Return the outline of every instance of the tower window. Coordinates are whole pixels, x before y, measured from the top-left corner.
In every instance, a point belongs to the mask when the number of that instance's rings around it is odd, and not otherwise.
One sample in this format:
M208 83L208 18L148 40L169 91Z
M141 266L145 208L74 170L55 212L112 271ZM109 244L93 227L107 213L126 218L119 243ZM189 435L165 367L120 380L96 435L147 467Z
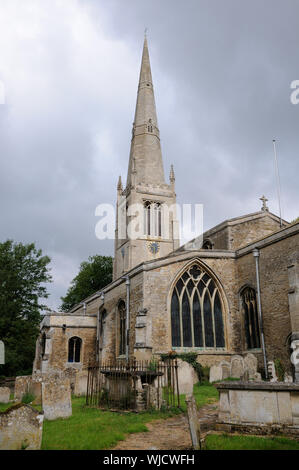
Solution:
M144 203L144 233L146 236L161 237L162 235L162 205L159 203L155 203L148 201Z
M144 205L144 234L148 236L152 235L151 234L151 204L148 200Z
M69 339L68 350L68 362L74 362L78 363L80 362L81 350L82 341L81 338L77 337L73 337Z
M214 280L197 265L194 265L186 271L185 271L176 284L173 291L171 303L171 315L172 347L178 347L225 348L224 328L222 306L219 290Z
M161 237L162 225L162 224L161 204L157 203L155 204L154 205L154 226L153 235L156 236Z
M250 287L246 287L241 294L244 322L245 337L246 345L246 349L253 349L261 347L260 340L260 336L258 316L256 296L256 291Z

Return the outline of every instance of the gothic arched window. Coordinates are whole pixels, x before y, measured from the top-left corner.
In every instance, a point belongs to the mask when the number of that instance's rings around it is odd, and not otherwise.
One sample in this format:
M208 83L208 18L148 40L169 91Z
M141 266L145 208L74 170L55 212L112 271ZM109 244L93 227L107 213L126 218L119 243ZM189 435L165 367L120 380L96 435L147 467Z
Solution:
M171 302L171 314L172 346L175 347L225 348L223 316L222 305L219 290L213 279L195 263L186 271L181 276L174 287Z
M250 287L246 287L241 293L242 304L244 319L244 325L246 345L246 349L255 349L261 347L260 340L260 336L257 305L256 294L256 290Z
M121 300L119 303L118 307L119 321L119 355L125 355L126 351L126 306L125 302Z
M44 332L41 339L41 356L44 357L46 349L46 335Z
M73 337L69 339L68 348L68 362L76 362L76 363L80 362L81 350L82 341L81 338L77 337Z

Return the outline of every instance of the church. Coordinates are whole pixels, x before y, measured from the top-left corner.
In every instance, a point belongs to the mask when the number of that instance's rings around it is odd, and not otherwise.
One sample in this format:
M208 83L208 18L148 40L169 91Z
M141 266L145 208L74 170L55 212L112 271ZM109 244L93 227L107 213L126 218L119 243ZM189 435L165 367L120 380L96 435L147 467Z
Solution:
M224 221L180 247L176 211L175 172L171 166L169 180L165 178L147 40L144 42L126 185L119 178L117 188L115 244L113 281L103 289L86 298L67 313L51 312L45 315L41 324L33 370L44 373L70 369L81 371L86 369L90 361L103 361L134 358L145 361L169 352L196 352L198 362L205 366L211 366L224 360L229 361L233 355L252 353L256 356L262 374L267 361L280 359L288 371L292 370L290 359L290 339L299 339L299 325L296 320L299 310L299 223L290 224L269 211L264 196L261 210ZM128 228L133 215L129 208L135 205L142 208L143 221L137 237L129 237Z

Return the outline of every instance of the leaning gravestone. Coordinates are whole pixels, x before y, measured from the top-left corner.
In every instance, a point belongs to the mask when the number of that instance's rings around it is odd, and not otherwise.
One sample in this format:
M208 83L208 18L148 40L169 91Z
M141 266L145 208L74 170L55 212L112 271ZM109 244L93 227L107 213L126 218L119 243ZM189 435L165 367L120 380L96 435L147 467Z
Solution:
M66 418L72 415L71 390L70 383L69 379L62 378L58 376L49 376L42 384L42 403L45 419L50 420L54 420L58 418Z
M244 362L242 357L237 355L235 356L233 356L231 360L231 367L230 376L234 378L240 378L243 376L244 372Z
M192 442L192 447L195 451L196 450L200 449L200 424L198 416L197 408L195 400L194 395L188 394L185 399L187 406L187 411L189 426L190 434Z
M10 395L10 389L7 387L0 387L0 403L5 403L5 404L9 403Z

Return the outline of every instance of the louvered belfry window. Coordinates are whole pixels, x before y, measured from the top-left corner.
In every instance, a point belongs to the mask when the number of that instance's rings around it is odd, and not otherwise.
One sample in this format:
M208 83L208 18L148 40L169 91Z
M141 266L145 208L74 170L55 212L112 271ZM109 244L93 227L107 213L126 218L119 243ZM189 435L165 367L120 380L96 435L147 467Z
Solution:
M194 264L186 271L182 275L177 281L173 290L171 302L172 347L224 348L225 346L223 315L222 308L222 304L218 288L213 279L198 265Z

